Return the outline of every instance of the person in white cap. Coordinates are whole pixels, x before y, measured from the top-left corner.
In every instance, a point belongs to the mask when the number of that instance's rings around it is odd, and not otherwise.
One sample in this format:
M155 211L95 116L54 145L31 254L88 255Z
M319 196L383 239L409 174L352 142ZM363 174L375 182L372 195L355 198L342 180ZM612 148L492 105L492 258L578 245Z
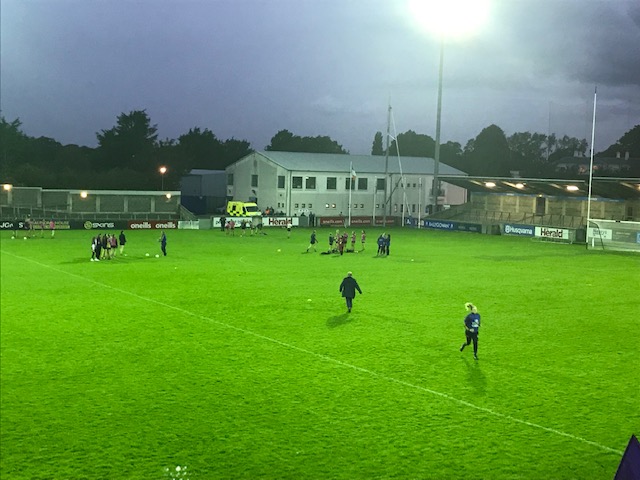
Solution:
M361 294L363 294L357 282L353 277L351 272L349 271L344 279L340 285L339 291L341 292L346 301L346 305L348 309L348 312L351 312L353 300L355 296L357 291Z

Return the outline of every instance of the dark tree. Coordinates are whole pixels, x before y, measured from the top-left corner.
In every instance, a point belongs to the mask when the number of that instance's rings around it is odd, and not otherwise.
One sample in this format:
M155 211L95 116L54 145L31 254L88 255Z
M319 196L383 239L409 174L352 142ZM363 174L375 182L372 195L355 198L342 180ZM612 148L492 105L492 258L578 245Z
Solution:
M491 125L481 131L479 135L472 142L470 141L465 148L465 155L466 159L467 173L474 175L510 176L510 172L512 165L510 155L510 151L505 134L501 128L495 125Z
M272 137L270 144L265 147L265 151L279 151L296 152L319 153L326 153L349 154L341 145L327 136L305 137L296 136L287 130L282 130Z
M609 147L605 150L597 154L597 156L608 157L615 157L619 155L623 157L628 153L630 158L640 158L640 125L637 125L628 131L614 144Z
M401 156L418 157L433 157L435 153L435 141L432 137L409 130L407 132L398 134L397 139L393 140L390 145L389 150L389 155L398 155L398 151Z
M150 119L146 111L133 111L128 114L120 114L117 119L117 125L109 130L104 130L96 134L99 145L98 150L101 155L99 168L127 167L139 171L148 170L153 167L153 155L157 140L157 125L151 125Z
M372 146L371 155L376 156L378 156L385 155L385 151L383 145L383 134L380 132L376 132L373 142Z
M222 145L222 153L218 167L219 169L223 169L253 152L249 141L243 140L238 140L233 138L225 141Z
M5 181L15 183L21 183L15 171L18 166L26 162L26 149L29 139L21 130L21 122L18 118L11 122L7 122L4 117L0 116L0 177Z

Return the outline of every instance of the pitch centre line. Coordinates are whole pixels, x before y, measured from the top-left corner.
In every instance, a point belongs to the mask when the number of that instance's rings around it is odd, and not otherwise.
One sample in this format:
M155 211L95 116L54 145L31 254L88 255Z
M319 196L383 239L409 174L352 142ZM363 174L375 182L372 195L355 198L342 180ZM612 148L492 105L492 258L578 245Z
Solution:
M430 394L495 417L558 435L593 446L602 450L622 455L622 451L598 443L569 433L524 420L483 407L435 390L401 380L355 365L291 344L239 327L169 304L125 290L73 273L24 257L6 252L2 252L24 261L28 261L35 264L76 278L133 297L143 301L155 304L210 323L273 343L289 349L298 351L347 368L393 383L412 389Z

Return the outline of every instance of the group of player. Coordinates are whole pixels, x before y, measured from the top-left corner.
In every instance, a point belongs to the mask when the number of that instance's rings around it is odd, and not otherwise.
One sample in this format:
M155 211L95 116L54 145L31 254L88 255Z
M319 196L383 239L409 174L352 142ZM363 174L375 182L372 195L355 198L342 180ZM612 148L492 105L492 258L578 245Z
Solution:
M240 221L239 225L234 219L226 219L225 217L221 217L220 222L222 232L223 231L228 235L235 236L235 230L238 225L241 231L240 236L245 236L247 233L247 229L249 235L257 235L262 233L262 222L257 222L255 223L244 219Z
M378 249L377 254L379 256L388 256L390 253L390 249L391 235L388 233L383 233L378 237L377 242Z
M357 234L353 230L349 236L348 231L343 231L342 234L338 228L335 232L329 232L329 249L321 254L330 254L334 253L342 255L345 253L357 253L356 248ZM307 254L311 248L315 253L318 242L316 230L313 230L310 239L310 243L306 250ZM362 230L360 236L361 246L360 251L364 251L366 240L366 234L365 230ZM350 249L348 248L349 240L351 245Z
M126 242L126 236L122 230L117 238L115 234L98 234L91 238L91 252L92 252L90 261L110 260L114 258L119 247L120 255L124 255L124 250Z
M51 238L55 238L55 229L56 227L55 222L52 218L48 223L45 219L39 221L32 219L30 215L28 215L23 222L24 238L30 237L32 238L36 236L36 229L40 231L40 235L43 239L45 230L47 226L51 232ZM13 223L13 233L12 238L18 238L21 232L19 228L20 220L16 218Z

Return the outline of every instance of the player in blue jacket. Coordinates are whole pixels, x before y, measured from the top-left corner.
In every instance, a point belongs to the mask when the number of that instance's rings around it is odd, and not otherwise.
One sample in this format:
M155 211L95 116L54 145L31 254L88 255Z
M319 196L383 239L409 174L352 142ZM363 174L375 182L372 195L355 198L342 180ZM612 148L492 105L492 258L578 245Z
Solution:
M466 346L473 342L474 358L476 361L478 358L477 354L478 350L478 336L481 320L481 318L476 306L469 302L465 303L465 308L467 309L468 313L464 320L466 343L461 344L460 351L462 352Z

